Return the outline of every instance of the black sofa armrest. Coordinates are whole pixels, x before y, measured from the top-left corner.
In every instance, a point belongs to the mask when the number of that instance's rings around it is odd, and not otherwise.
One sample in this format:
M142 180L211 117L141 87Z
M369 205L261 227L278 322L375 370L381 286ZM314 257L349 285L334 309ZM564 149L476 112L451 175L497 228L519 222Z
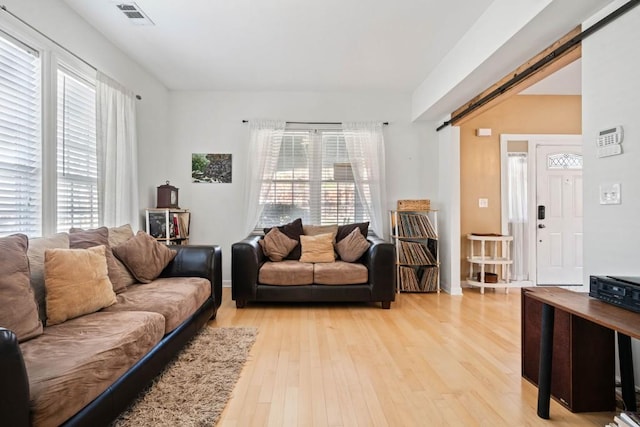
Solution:
M259 269L266 259L258 242L262 236L258 235L250 235L241 241L233 244L231 249L232 255L232 299L236 301L237 307L243 307L245 302L249 300L255 300L258 280L258 273Z
M387 242L380 238L369 236L368 239L371 244L369 249L363 258L363 263L367 266L369 273L369 281L371 287L372 301L383 301L383 307L389 308L389 303L395 300L396 286L396 259L395 246L391 243Z
M221 248L216 245L175 245L170 248L177 251L177 255L167 266L159 277L201 277L209 280L212 288L212 294L216 308L220 306L222 295L222 273Z
M30 407L29 384L26 370L23 358L16 335L11 331L4 328L0 328L0 379L0 416L2 420L2 425L21 427L30 425Z

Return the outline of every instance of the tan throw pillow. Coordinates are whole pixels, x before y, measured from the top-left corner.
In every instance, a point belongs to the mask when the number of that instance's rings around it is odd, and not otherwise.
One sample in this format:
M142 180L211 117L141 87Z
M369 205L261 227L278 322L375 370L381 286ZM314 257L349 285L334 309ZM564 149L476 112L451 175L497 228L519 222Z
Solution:
M45 250L58 248L63 249L69 249L69 235L66 233L59 233L49 237L35 238L29 239L29 247L27 253L29 260L29 264L31 280L31 286L34 291L39 313L40 320L46 325L46 312L45 288L44 269Z
M25 234L15 234L0 239L0 325L14 332L20 343L43 333L43 327L38 315L38 310L32 289L30 285L29 264L27 255L28 239Z
M338 227L337 223L332 225L319 226L317 225L303 225L303 230L305 235L312 236L329 233L333 234L333 241L335 245L336 236L338 231ZM334 261L337 257L334 248Z
M260 240L259 243L264 253L271 261L278 262L283 260L298 244L297 240L292 239L287 236L277 228L274 227L265 235L264 239Z
M370 244L362 234L359 228L354 228L347 236L335 244L336 250L343 261L348 262L355 262L370 248Z
M54 325L82 315L92 313L116 303L116 297L111 283L108 276L105 247L101 245L85 249L50 249L45 251L45 275L47 326Z
M313 236L300 235L302 250L302 254L299 262L314 263L327 263L334 262L335 260L333 245L334 235L331 233L326 233Z
M72 249L86 249L92 247L101 245L105 246L105 253L108 270L109 278L113 286L113 290L118 293L126 290L127 281L127 277L122 275L121 271L118 266L112 252L109 242L109 232L106 226L95 229L87 230L72 228L69 231L69 247Z
M112 227L108 229L108 239L110 247L113 248L125 242L134 236L133 230L129 224L128 224L117 227ZM125 265L115 256L113 258L115 262L116 268L115 274L117 275L116 282L123 284L126 287L138 282Z
M338 230L338 224L334 224L332 225L319 226L315 225L303 225L303 229L304 235L310 235L310 236L329 233L337 234Z
M134 237L115 247L113 251L116 257L121 260L137 280L142 283L149 283L159 276L163 270L173 259L176 256L177 252L158 242L152 236L140 230Z

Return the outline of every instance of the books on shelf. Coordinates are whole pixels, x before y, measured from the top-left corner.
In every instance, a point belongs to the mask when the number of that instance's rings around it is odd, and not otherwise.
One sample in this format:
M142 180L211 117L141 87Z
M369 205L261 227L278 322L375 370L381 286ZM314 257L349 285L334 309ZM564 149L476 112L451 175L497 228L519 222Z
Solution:
M397 290L404 292L439 292L440 288L439 283L438 240L437 229L437 211L416 209L414 210L391 210L389 215L390 221L391 237L396 249Z
M398 228L397 232L399 237L416 238L424 238L437 239L437 235L428 217L425 215L410 213L406 213L398 212Z
M399 244L399 260L401 264L420 265L433 265L437 264L436 258L432 255L430 250L424 245L418 242L400 241Z
M415 268L401 266L399 269L399 277L401 281L402 286L402 290L407 291L419 291L418 282Z
M399 266L399 275L402 291L413 292L432 292L437 291L438 281L438 267L431 267L417 268L405 266Z
M180 238L184 239L188 238L189 234L189 226L188 213L173 213L173 221L174 227L173 225L174 232L172 238L180 239Z
M176 210L160 208L156 209L146 209L147 221L147 232L156 239L164 241L168 244L187 244L189 239L190 213L188 210Z
M423 269L420 285L421 290L428 292L434 292L438 290L438 283L439 267L436 266L432 267L428 267Z

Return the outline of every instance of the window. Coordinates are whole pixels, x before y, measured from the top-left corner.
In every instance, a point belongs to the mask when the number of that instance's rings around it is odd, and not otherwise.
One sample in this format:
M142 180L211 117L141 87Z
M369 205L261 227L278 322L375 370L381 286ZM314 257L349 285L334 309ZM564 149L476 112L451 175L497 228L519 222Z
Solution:
M508 214L509 234L513 236L513 241L511 247L511 258L514 262L511 266L511 277L515 280L529 280L528 248L529 244L528 219L528 158L527 153L517 152L508 152L508 159Z
M59 69L57 81L57 216L57 232L67 231L70 227L87 228L95 228L99 224L96 137L96 120L95 87L81 78L63 69Z
M556 154L551 154L547 156L547 169L570 169L577 170L582 169L583 160L582 155L573 153L560 153Z
M287 129L284 133L278 156L276 169L273 176L264 176L260 197L260 204L264 206L258 227L263 227L286 223L299 217L307 224L325 225L369 221L369 216L359 197L350 164L342 130L294 129Z
M91 78L86 77L81 64L70 66L78 62L71 58L59 60L67 57L50 46L52 52L42 47L49 45L26 35L29 45L0 30L0 236L18 232L33 236L47 235L58 231L65 231L72 227L96 227L98 223L98 205L95 88ZM42 123L50 123L55 126L46 126Z
M41 62L38 52L12 38L0 33L0 234L4 235L18 232L33 235L41 234L41 116L40 106L41 102Z

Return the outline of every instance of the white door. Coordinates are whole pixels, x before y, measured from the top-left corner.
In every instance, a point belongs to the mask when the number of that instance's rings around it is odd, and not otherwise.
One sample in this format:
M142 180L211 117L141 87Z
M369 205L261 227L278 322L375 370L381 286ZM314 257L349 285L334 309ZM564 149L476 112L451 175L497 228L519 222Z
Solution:
M541 145L536 147L537 200L536 208L537 285L581 285L583 280L582 246L583 242L582 154L580 146L547 146Z

